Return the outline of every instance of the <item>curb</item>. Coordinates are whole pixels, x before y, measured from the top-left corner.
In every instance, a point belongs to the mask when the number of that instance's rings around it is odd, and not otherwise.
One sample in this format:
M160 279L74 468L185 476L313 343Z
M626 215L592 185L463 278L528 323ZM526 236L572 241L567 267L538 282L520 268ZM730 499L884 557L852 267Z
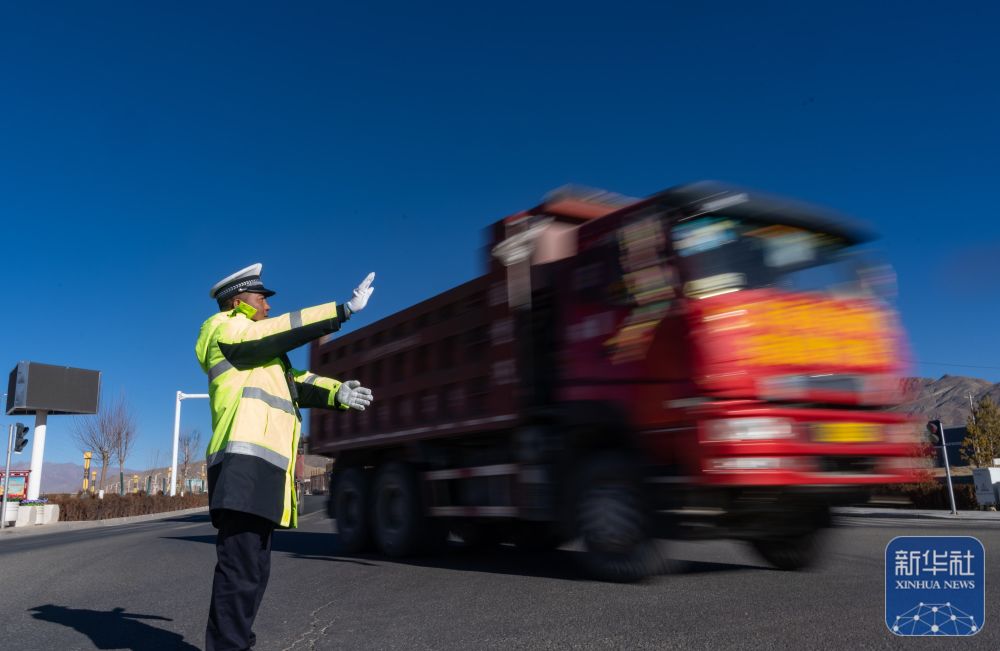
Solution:
M7 536L28 536L49 533L82 530L103 527L108 527L159 520L208 512L208 506L171 511L167 511L159 513L89 521L70 521L58 522L46 525L37 525L21 527L8 527L0 530L0 538Z
M946 511L909 510L899 509L875 509L860 507L840 507L833 510L834 515L844 517L912 519L934 519L938 520L971 522L975 521L984 522L1000 522L1000 512L960 511L954 515Z

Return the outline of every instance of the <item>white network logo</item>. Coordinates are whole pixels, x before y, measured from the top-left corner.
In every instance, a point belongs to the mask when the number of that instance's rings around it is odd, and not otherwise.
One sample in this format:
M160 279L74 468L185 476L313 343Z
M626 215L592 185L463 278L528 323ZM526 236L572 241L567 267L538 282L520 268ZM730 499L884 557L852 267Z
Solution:
M949 602L942 604L926 604L922 602L902 614L896 616L892 629L895 633L918 636L951 635L971 635L979 630L974 617L953 606Z

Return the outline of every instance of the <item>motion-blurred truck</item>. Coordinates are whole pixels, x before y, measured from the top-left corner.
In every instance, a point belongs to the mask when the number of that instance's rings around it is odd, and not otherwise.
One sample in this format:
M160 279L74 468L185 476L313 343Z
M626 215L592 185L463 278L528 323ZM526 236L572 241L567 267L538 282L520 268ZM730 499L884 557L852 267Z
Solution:
M336 457L330 508L344 552L359 552L373 543L386 555L404 557L440 544L451 533L471 545L506 541L525 547L556 546L579 537L584 551L579 557L592 574L609 580L636 580L662 569L661 538L731 538L748 541L772 566L799 569L813 561L822 532L831 522L831 505L863 499L870 485L913 480L918 428L904 415L895 412L905 343L889 301L893 275L863 247L871 235L846 218L816 206L709 181L672 188L639 201L606 192L565 189L549 194L542 204L498 221L490 228L486 274L358 330L313 344L311 367L333 377L358 378L373 388L376 401L369 411L311 413L311 450Z

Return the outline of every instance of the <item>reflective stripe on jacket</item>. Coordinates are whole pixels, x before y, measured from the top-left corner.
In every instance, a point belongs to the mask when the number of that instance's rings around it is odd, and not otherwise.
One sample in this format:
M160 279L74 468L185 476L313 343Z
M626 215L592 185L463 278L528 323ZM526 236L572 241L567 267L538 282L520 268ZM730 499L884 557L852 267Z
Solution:
M209 500L213 517L220 508L250 513L266 518L283 527L296 527L297 513L294 480L295 463L300 431L300 407L347 409L334 401L340 381L291 368L286 352L339 329L346 316L342 306L330 303L255 322L238 310L217 313L203 323L195 349L200 365L208 376L213 433L207 449Z

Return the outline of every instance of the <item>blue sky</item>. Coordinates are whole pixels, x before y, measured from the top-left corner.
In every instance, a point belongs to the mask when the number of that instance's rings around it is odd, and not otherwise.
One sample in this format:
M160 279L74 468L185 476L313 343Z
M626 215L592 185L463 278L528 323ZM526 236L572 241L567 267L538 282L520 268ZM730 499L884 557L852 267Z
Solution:
M1000 381L999 302L994 299L1000 232L995 198L1000 140L996 4L984 3L626 3L210 3L54 3L7 3L0 11L0 190L8 307L0 326L4 373L22 359L103 370L105 396L125 391L140 419L140 438L131 466L148 465L155 449L169 452L175 391L202 392L206 387L192 350L198 327L214 310L206 292L216 280L249 263L263 261L275 312L346 297L367 271L378 273L373 303L350 326L362 325L477 275L482 260L482 228L497 218L536 203L545 192L570 181L639 196L687 181L713 177L826 204L874 223L900 280L900 306L920 375L965 374ZM45 460L78 461L67 417L51 417ZM185 404L183 428L209 429L205 400ZM304 364L304 348L292 360Z

